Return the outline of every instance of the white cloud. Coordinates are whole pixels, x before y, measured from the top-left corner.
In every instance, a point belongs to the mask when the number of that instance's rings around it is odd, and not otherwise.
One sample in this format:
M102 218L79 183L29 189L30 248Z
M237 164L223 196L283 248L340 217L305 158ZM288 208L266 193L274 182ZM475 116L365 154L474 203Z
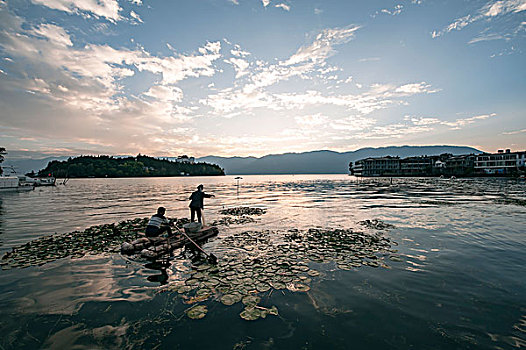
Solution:
M318 114L312 115L296 116L295 119L296 123L302 126L309 126L307 127L318 126L323 125L328 123L329 119L328 117L319 113Z
M250 52L242 50L240 46L236 44L232 50L230 50L230 53L235 56L238 57L246 57L250 55Z
M469 44L473 44L479 42L485 41L500 40L510 40L507 37L499 34L490 33L490 34L479 35L479 36L472 39L467 43Z
M394 16L399 15L403 10L403 5L399 4L396 5L392 8L394 9L383 9L378 12L378 10L373 17L375 17L381 13Z
M368 131L362 132L355 135L356 138L361 139L398 139L406 137L411 134L416 134L426 132L433 130L431 127L427 126L413 125L413 126L401 123L392 124L383 126L377 126Z
M180 88L172 86L160 85L153 85L148 91L143 94L161 101L169 101L178 102L182 100L183 96L183 92Z
M270 0L261 0L262 3L264 7L266 7L270 4Z
M410 121L413 125L420 126L438 125L449 126L453 130L457 130L467 125L469 125L481 120L485 120L496 116L496 113L489 114L479 115L473 117L463 118L457 119L453 121L445 121L435 118L427 118L411 116L405 116L404 119L406 121Z
M526 0L492 0L487 3L475 13L466 15L457 19L440 31L432 31L432 38L436 38L441 36L454 30L460 30L473 23L485 19L490 20L497 17L515 13L518 13L526 10Z
M524 133L526 133L526 129L520 129L522 130L517 130L508 132L504 132L501 134L506 135L514 135Z
M249 63L243 59L237 58L232 57L232 58L224 61L233 65L236 71L236 79L241 77L247 74L248 73L247 68L249 67Z
M380 61L380 58L378 57L369 57L367 58L362 58L357 61L362 62L367 62L376 61Z
M193 54L174 54L165 57L155 56L141 48L136 49L116 48L106 45L87 44L83 46L73 45L74 39L62 28L53 24L44 24L28 29L23 20L3 10L2 17L3 29L0 33L2 45L2 54L13 58L9 68L15 74L2 76L3 81L0 85L0 101L10 98L15 100L8 102L9 112L2 113L2 128L10 128L14 130L23 130L23 136L34 136L41 140L60 140L65 144L100 145L99 151L110 148L123 152L143 150L168 150L167 144L188 150L180 135L175 138L174 126L195 117L195 112L190 107L174 105L184 100L182 89L174 84L190 77L211 76L216 72L212 62L220 58L221 44L214 42L207 43ZM157 82L137 97L123 91L123 78L138 74L142 71L152 72L158 76ZM30 74L25 73L28 66L35 67Z
M453 129L459 129L464 126L468 125L480 120L483 120L496 116L496 113L492 113L490 114L480 115L467 118L458 119L452 122L442 122L443 126L444 125L450 126Z
M289 5L282 3L275 5L276 8L281 8L286 11L290 11L290 9L291 9Z
M143 21L138 14L133 11L131 11L130 14L130 16L140 23L143 23Z
M70 13L77 13L88 12L94 15L114 22L122 19L119 13L121 10L117 0L31 0L36 4L42 5L50 8Z
M72 46L72 43L70 37L63 28L56 25L50 24L42 24L31 32L38 36L43 37L52 42L61 46Z
M333 46L336 45L340 45L348 42L353 39L355 33L361 26L352 25L347 27L341 28L326 29L317 35L312 44L302 47L293 55L287 60L281 63L281 65L288 66L307 62L320 63L324 61L329 57L335 53Z
M324 12L322 11L324 10L317 8L314 9L314 14L316 15L320 15L320 14Z

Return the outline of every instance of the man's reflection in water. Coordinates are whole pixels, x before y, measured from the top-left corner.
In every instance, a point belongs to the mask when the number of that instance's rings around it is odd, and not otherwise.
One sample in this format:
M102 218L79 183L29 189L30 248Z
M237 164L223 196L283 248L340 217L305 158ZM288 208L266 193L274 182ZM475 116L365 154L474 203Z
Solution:
M159 261L155 261L148 263L144 265L147 269L159 271L161 273L148 276L147 279L149 282L160 283L160 285L164 285L168 283L169 276L166 270L172 265L168 258ZM190 259L193 264L198 263L204 259L200 251L192 245L186 245L177 258L186 259ZM174 257L169 258L173 259Z
M156 261L149 263L145 264L145 267L148 269L160 271L160 274L151 275L147 277L147 280L151 282L155 282L159 283L162 285L166 285L169 278L167 271L167 268L172 265L167 261L164 261L160 262Z

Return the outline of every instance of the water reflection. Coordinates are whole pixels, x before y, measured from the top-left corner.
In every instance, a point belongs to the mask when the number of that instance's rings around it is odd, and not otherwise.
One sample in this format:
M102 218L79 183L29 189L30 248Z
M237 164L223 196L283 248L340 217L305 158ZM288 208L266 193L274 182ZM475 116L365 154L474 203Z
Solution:
M219 244L222 239L248 230L284 232L290 228L304 229L320 227L368 229L358 225L359 221L378 218L397 227L387 234L399 244L396 248L403 262L390 263L391 269L360 268L356 271L339 271L334 264L314 265L322 277L314 281L309 294L275 292L264 297L265 305L277 305L281 316L249 324L238 317L242 306L226 308L214 300L213 309L198 325L184 317L185 305L179 297L159 292L159 287L187 279L192 256L179 256L164 265L147 265L143 262L131 261L115 253L89 255L81 259L62 259L42 266L0 272L1 347L34 349L39 347L100 348L181 347L230 348L248 338L256 348L271 341L274 348L301 348L307 344L319 348L347 348L350 343L359 348L511 348L524 339L524 311L526 288L523 280L526 218L526 183L508 179L392 179L362 179L339 175L305 176L244 176L238 200L234 177L208 178L112 179L71 180L68 185L55 188L37 188L34 192L0 197L0 253L43 235L68 232L93 225L147 216L162 203L171 217L187 217L186 194L201 182L217 197L207 202L206 213L209 222L220 219L220 209L241 205L267 208L267 213L254 221L221 227L219 237L206 243L205 249L221 257L235 248Z
M148 275L146 279L150 282L155 282L161 284L159 285L164 285L168 283L169 276L167 272L167 267L168 269L171 265L167 260L165 261L157 261L145 264L144 266L146 269L158 271L160 272L160 274Z

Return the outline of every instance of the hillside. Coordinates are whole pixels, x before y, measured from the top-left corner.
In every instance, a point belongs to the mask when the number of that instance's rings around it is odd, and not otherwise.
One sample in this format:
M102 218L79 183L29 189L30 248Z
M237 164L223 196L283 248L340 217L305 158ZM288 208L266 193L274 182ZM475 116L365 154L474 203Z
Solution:
M224 175L224 171L219 166L202 162L193 164L187 163L179 163L167 160L162 160L146 156L139 155L136 157L124 157L116 158L109 156L82 156L68 159L64 161L52 161L43 169L39 171L39 176L45 176L52 173L55 177L69 177L74 178L97 177L144 177L167 176L179 176L186 174L193 176Z
M254 157L225 157L209 156L200 158L197 160L215 164L223 168L227 174L300 174L347 173L349 162L369 157L377 157L389 155L403 157L426 155L438 155L444 153L451 153L455 155L462 154L480 153L482 152L472 147L452 146L391 146L393 147L369 148L363 148L355 151L345 152L339 152L324 150L300 153L289 153L273 155L269 155L258 158Z

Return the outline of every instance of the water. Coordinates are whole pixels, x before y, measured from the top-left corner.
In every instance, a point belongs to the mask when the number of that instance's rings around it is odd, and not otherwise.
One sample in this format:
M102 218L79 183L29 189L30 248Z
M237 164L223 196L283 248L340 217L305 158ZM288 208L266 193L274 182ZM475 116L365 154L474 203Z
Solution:
M220 218L219 209L243 205L267 208L267 213L251 224L221 227L219 236L204 246L219 257L226 252L217 247L222 237L246 230L273 230L319 227L364 229L357 224L359 220L378 218L397 227L387 233L405 261L389 263L390 269L364 267L351 271L338 270L334 264L311 264L323 274L313 280L309 293L264 293L263 302L278 307L280 315L253 322L244 321L238 316L243 307L240 303L227 307L214 301L205 302L210 311L203 320L190 320L184 316L185 305L172 293L159 293L160 285L146 278L158 272L118 254L89 255L81 259L63 259L38 267L0 271L0 349L176 348L257 349L408 349L512 349L526 346L526 205L526 185L524 181L508 179L393 179L392 186L387 179L359 179L342 175L299 175L293 176L243 176L237 197L235 177L193 178L102 179L71 180L66 186L40 188L28 193L1 193L0 198L0 254L43 235L68 232L93 225L152 215L158 205L166 206L169 217L189 216L187 197L199 182L217 196L205 202L205 217L209 221ZM177 280L186 261L176 260L168 270L170 281Z

